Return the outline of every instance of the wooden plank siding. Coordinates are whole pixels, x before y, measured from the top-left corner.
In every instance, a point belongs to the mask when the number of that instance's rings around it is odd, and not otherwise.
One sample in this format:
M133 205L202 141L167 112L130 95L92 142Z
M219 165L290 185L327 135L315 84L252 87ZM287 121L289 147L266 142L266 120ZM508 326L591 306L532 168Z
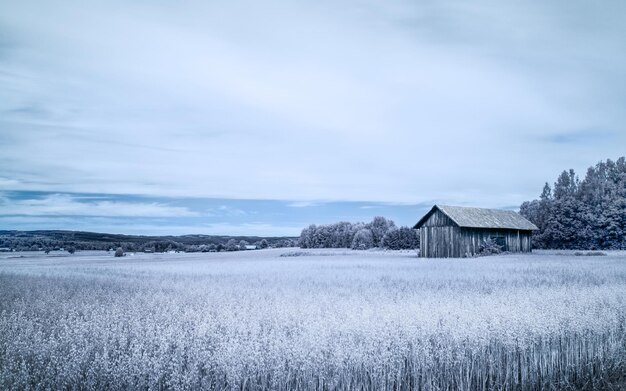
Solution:
M452 226L425 226L420 229L420 256L431 258L433 257L438 258L459 257L459 247L460 243L455 239L459 237L459 228Z
M531 231L491 229L462 228L451 226L423 226L420 230L420 256L430 258L468 257L477 254L480 246L485 240L501 238L504 251L515 252L531 252Z
M423 226L432 227L439 227L456 226L456 224L447 216L439 210L435 210L429 218L424 222Z

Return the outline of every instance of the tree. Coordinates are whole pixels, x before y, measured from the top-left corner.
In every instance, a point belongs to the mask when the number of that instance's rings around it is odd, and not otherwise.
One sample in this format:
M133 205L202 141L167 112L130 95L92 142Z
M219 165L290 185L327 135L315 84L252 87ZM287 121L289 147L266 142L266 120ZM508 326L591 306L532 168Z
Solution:
M588 168L585 178L581 182L576 176L574 170L562 171L551 190L548 184L545 185L539 200L527 201L520 206L520 213L540 228L533 235L533 245L538 248L604 249L626 249L626 159L622 157L616 161L608 160Z
M371 230L368 228L361 228L355 235L352 243L351 248L355 250L360 250L369 249L374 247L374 237Z
M382 246L382 238L385 233L396 228L395 223L380 216L378 216L371 222L367 224L361 223L352 223L344 221L332 224L324 225L315 225L313 224L302 230L298 243L301 248L351 248L356 234L360 229L367 228L372 232L374 242L374 246Z
M283 248L286 247L294 247L295 245L294 241L290 239L284 239L280 241L278 241L276 246L279 247Z
M300 236L298 243L298 245L302 248L314 248L314 245L312 241L313 234L316 229L316 224L312 224L308 227L303 229Z
M382 243L382 247L392 250L415 249L419 247L419 237L417 231L412 229L404 226L397 229L393 229L387 232L383 238Z
M269 244L267 240L266 239L262 239L259 245L259 246L261 249L265 249L269 247Z
M551 200L552 198L552 190L548 183L546 182L544 185L544 187L540 196L540 199L544 201L547 200Z
M67 247L66 246L66 251L70 254L74 254L76 250L75 247L71 246Z
M118 247L115 252L114 255L116 257L123 257L125 255L124 251L122 247Z
M229 251L236 251L238 250L237 243L235 239L229 239L226 245L226 250Z
M242 250L247 250L247 247L249 244L247 241L243 240L242 239L239 243L239 249Z
M373 221L366 225L366 228L370 229L373 236L374 247L382 247L382 240L385 234L389 231L396 228L395 223L381 216L375 216Z
M558 178L554 186L554 198L558 199L575 196L578 189L579 181L573 169L568 170L570 171L563 171ZM544 188L545 191L545 185Z

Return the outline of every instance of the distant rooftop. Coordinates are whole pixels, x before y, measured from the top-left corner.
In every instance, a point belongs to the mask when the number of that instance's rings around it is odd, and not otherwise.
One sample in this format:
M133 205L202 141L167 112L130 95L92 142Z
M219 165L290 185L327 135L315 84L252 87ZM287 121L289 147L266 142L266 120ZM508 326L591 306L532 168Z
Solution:
M505 229L528 230L537 230L537 227L518 213L510 210L493 209L440 205L435 205L413 228L420 228L423 223L427 220L434 211L438 209L452 220L456 224L460 227L473 228L492 228Z

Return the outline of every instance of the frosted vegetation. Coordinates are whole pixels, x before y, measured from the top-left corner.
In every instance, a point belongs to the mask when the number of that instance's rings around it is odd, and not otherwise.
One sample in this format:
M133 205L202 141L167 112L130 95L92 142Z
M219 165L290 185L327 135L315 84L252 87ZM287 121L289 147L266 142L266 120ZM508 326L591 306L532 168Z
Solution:
M608 252L606 256L576 256L569 252L546 252L467 259L420 259L412 252L298 250L301 255L312 251L310 256L282 256L290 250L269 250L225 253L111 255L99 253L47 258L42 252L16 259L13 252L0 257L0 389L322 389L523 390L556 389L609 389L623 384L626 371L626 252Z
M376 216L370 223L352 223L344 221L332 224L318 225L312 224L302 230L297 244L302 248L351 248L357 250L370 249L376 247L393 250L419 249L419 236L416 230L406 227L398 228L394 222L381 216Z

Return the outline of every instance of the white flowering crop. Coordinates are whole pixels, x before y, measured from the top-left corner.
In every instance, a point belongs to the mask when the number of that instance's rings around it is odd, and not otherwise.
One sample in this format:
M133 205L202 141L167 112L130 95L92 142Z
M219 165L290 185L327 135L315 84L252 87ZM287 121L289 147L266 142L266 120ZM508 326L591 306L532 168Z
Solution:
M287 250L268 250L225 253L145 254L119 258L94 252L62 257L0 255L0 389L128 389L329 390L333 389L518 390L607 388L626 380L626 252L609 252L607 257L587 257L551 252L466 259L420 259L412 252L354 251L335 252L316 249L280 256Z

